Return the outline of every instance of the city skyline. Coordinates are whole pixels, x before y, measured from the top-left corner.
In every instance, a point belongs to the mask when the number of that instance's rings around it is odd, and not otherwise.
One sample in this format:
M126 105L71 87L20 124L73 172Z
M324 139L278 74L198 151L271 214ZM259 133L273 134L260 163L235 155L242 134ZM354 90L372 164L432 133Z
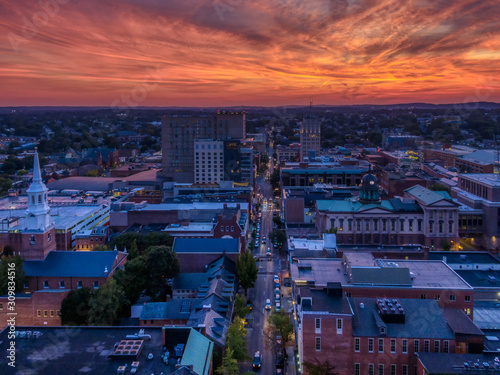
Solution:
M166 106L307 105L311 96L316 104L340 105L355 104L386 104L412 102L457 103L480 101L500 101L497 76L500 64L499 10L495 1L459 1L452 4L445 1L376 1L285 0L245 2L241 1L123 1L117 5L108 1L89 1L45 0L35 3L20 1L13 3L1 2L0 31L0 81L4 89L0 95L0 106L109 106L113 107Z

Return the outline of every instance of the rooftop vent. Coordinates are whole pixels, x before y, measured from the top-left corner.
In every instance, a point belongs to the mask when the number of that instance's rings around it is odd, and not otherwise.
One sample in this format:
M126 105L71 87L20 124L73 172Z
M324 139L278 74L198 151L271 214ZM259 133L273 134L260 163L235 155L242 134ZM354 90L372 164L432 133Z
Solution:
M380 299L380 298L375 301L381 318L385 323L405 323L405 310L404 308L398 299Z

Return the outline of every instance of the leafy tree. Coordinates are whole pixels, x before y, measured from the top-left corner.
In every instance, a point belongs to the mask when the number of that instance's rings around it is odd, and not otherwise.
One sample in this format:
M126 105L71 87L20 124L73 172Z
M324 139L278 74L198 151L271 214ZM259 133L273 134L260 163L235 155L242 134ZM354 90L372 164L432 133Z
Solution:
M96 293L92 297L89 304L90 308L88 319L90 325L103 326L109 326L114 324L118 317L119 312L128 301L124 292L121 286L119 286L114 278L110 278L106 284L100 287Z
M94 247L93 251L107 251L109 250L107 246L108 245L98 245Z
M331 364L329 360L327 360L321 364L317 359L315 363L311 362L304 362L304 367L307 372L308 375L338 375L339 373L335 370L335 366Z
M270 182L272 186L273 189L275 189L279 187L280 178L280 174L278 169L275 169L273 173L271 174L270 178Z
M244 319L246 316L250 311L250 307L246 305L245 297L243 295L237 294L234 301L234 312L235 316L240 317L238 318Z
M282 246L287 241L287 237L285 232L281 230L274 230L271 232L270 239L273 243L276 242L278 246Z
M222 365L216 370L216 373L222 375L239 375L239 366L237 361L234 357L233 351L229 349L226 350L226 355L224 356Z
M3 248L3 252L2 253L4 257L9 257L14 256L14 251L12 247L13 246L7 245Z
M146 267L146 261L144 256L139 256L130 261L125 264L124 270L117 270L113 275L117 282L117 284L121 286L130 304L134 303L138 300L142 293L146 289L148 282L148 271Z
M245 339L247 331L244 327L244 322L240 317L236 317L233 322L229 327L227 332L226 339L227 350L233 352L233 358L240 361L244 360L249 359L247 351L246 343Z
M281 218L279 216L275 216L274 218L273 216L273 223L277 225L279 228L282 223Z
M25 279L25 275L23 267L24 263L23 259L18 255L8 256L2 258L0 264L0 295L7 294L8 290L8 283L14 281L15 283L15 292L20 294L23 290ZM12 274L12 270L14 270L14 274Z
M86 173L86 176L91 177L98 177L99 175L99 171L96 169L92 170L91 170Z
M139 252L138 253L137 239L134 239L131 244L128 257L128 261L129 261L136 258L138 256Z
M337 234L338 230L338 228L337 227L333 227L329 229L324 233L333 234Z
M84 288L76 290L72 290L68 295L62 302L61 309L61 325L88 325L88 316L90 307L89 303L92 296L91 290L87 288Z
M4 177L0 177L0 192L5 192L9 190L12 186L12 180L11 180L8 178Z
M118 250L123 251L125 247L130 250L132 249L132 245L134 240L136 241L137 249L139 255L144 253L146 249L152 246L172 246L173 242L173 238L168 234L160 232L151 232L146 235L138 233L125 233L118 236L113 239L110 243L110 247L112 250L116 246ZM129 255L129 259L132 259L134 257Z
M445 251L450 251L452 246L451 245L448 241L444 240L441 242L441 246L444 252Z
M247 294L247 290L254 287L257 279L258 269L255 258L253 256L247 249L245 252L238 256L236 261L236 265L239 282L245 291L245 297Z
M449 193L451 193L451 189L447 186L439 183L435 183L430 186L429 187L430 190L437 191L445 191Z
M282 309L278 311L273 309L272 313L268 316L268 324L273 327L275 333L280 333L284 344L286 344L291 338L294 331L294 327L289 316L287 312Z
M148 270L149 274L148 286L149 294L153 299L158 299L164 301L168 290L167 279L170 279L176 276L180 271L181 265L179 260L172 248L165 246L152 246L146 250L146 269Z

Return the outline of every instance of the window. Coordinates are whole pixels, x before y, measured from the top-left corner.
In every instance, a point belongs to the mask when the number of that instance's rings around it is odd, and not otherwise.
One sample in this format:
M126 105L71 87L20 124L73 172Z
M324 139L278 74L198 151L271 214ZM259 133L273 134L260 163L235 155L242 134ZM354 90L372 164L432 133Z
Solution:
M396 221L395 219L391 219L391 231L395 231L396 229Z
M418 375L417 372L418 372L418 368L417 365L414 365L414 374L417 375Z
M384 339L379 339L378 342L378 349L379 353L383 353L384 351Z
M321 349L321 339L320 337L316 337L315 343L316 351L320 351Z
M449 353L449 341L447 340L446 339L443 343L443 352L445 353Z
M342 232L343 228L344 219L339 219L339 230L341 230Z
M368 352L373 353L374 349L373 350L374 340L373 338L369 338L368 341Z
M316 318L315 321L315 333L321 333L321 320L320 318Z
M402 368L402 375L408 375L408 367L407 365L403 365Z
M378 375L384 375L384 366L383 364L379 364L378 367Z
M355 368L354 375L360 375L360 363L355 363Z
M421 294L421 299L426 299L426 294Z
M396 375L396 366L395 364L391 364L391 375Z
M94 289L98 289L99 285L99 283L96 279L96 281L94 281L93 285Z
M417 339L415 340L414 341L414 352L417 353L418 353L420 348L419 347L419 340Z
M449 233L452 233L453 231L453 221L449 221Z
M408 340L407 339L403 339L402 342L402 351L403 353L407 353L408 344Z
M409 219L409 231L413 231L413 219Z
M48 311L46 310L44 310L44 317L47 317L48 315Z
M59 283L59 287L61 288L65 288L65 281L63 280L62 279Z
M3 310L3 304L4 303L0 302L0 310Z
M391 339L391 353L396 353L396 339Z
M25 289L29 288L29 283L27 282L24 283L24 287Z
M452 294L449 296L450 302L455 302L456 298L456 296Z
M224 226L221 226L221 232L224 232Z
M343 327L341 326L343 326L342 319L337 319L337 334L342 334Z
M417 221L417 229L420 233L422 230L422 220L420 219L418 220Z
M226 226L226 231L229 232L229 226Z
M434 343L434 352L439 353L440 351L440 342L439 340L435 340Z
M471 296L470 295L466 295L465 298L465 302L471 302Z
M359 352L360 350L360 338L355 338L355 342L354 347L355 352Z
M400 219L400 231L404 231L404 219Z
M37 310L37 317L41 317L41 310Z
M430 340L424 340L424 352L430 352Z
M378 231L378 220L376 219L374 219L374 230L377 231Z
M79 289L83 287L83 284L81 280L80 279L77 283L77 288Z
M45 288L49 288L49 283L46 279L43 284L44 289Z
M440 295L438 294L439 295L435 295L435 299L436 301L440 301Z
M54 317L54 310L50 310L50 317Z
M374 364L369 364L368 367L368 374L370 375L374 375Z

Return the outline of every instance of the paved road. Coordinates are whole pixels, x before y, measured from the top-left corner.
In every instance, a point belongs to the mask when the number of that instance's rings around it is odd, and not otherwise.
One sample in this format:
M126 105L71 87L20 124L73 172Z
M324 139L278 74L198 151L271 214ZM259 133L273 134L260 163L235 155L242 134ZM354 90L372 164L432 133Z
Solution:
M263 334L269 314L269 310L264 309L266 299L270 298L274 307L274 287L273 276L279 272L280 262L278 258L278 251L273 249L272 243L269 240L269 235L272 230L272 209L267 203L268 199L272 197L272 190L270 184L265 182L263 178L259 178L257 182L261 190L262 195L266 200L265 204L263 200L261 211L262 213L260 235L262 241L264 235L267 240L267 244L260 243L259 249L255 249L255 253L259 258L258 262L259 272L255 287L248 292L253 305L253 311L246 317L249 324L247 338L247 346L249 355L253 357L253 355L258 349L262 354L262 366L259 372L264 375L271 375L275 373L275 356L274 352L265 348ZM242 366L242 372L252 369L252 360ZM269 246L274 254L271 256L267 256L266 251Z

